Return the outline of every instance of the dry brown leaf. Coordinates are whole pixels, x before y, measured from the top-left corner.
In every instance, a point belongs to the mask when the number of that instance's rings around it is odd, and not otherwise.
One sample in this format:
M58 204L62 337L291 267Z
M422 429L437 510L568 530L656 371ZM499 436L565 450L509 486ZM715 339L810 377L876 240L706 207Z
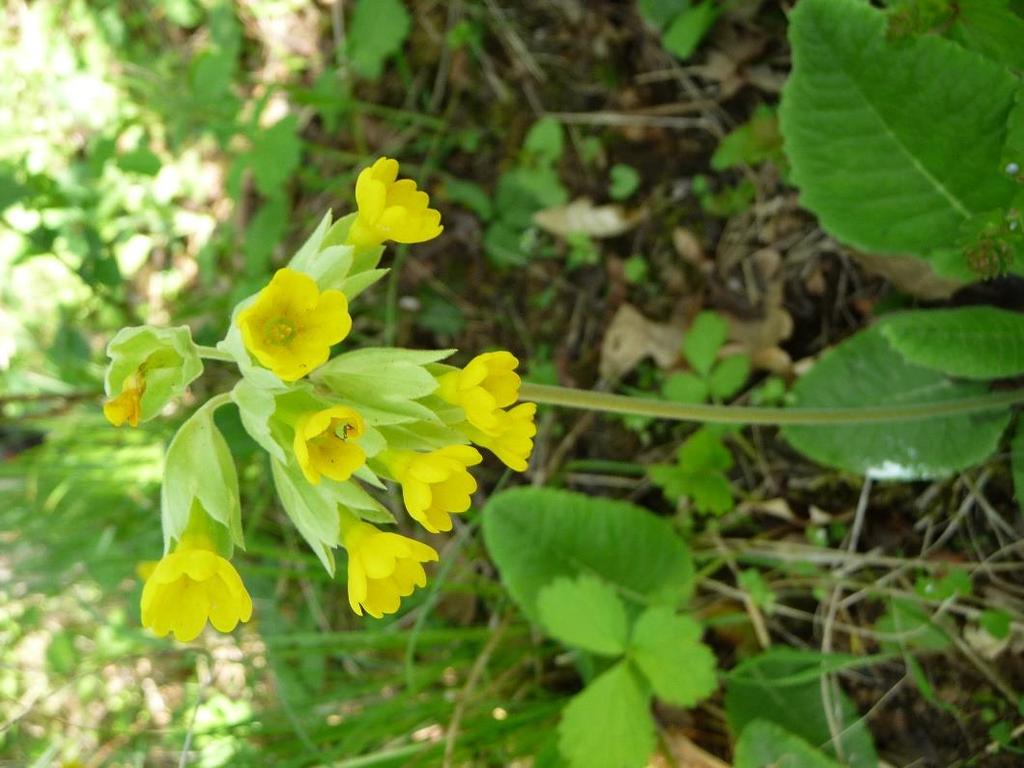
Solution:
M682 227L678 227L673 230L672 239L675 250L684 261L706 272L711 264L698 237L689 229Z
M599 375L608 380L619 378L632 370L644 359L650 357L662 368L670 368L678 363L683 330L681 325L651 322L630 304L623 304L616 313L607 330L602 344Z
M868 254L852 251L850 255L863 269L872 274L880 276L888 280L900 290L908 295L925 300L934 301L947 299L962 286L962 282L937 275L929 263L916 257L906 256Z
M795 522L797 519L788 502L785 498L778 497L759 501L752 501L742 502L736 506L736 510L744 515L756 512L767 514L788 522Z
M652 768L731 768L730 765L703 749L691 740L680 728L667 728L660 733L670 753L669 757L659 752L651 762Z
M742 318L723 312L730 325L729 339L735 344L723 347L722 354L744 351L750 355L752 364L756 368L780 375L788 375L792 367L792 361L788 353L778 345L789 338L793 330L793 318L784 307L784 280L781 255L772 249L763 249L751 255L750 259L761 286L761 317L752 319Z
M614 237L623 234L637 225L647 214L641 209L628 212L620 205L606 205L596 206L589 198L580 198L565 205L553 207L538 212L533 216L534 223L542 229L561 238L565 238L572 234L581 233L597 239Z

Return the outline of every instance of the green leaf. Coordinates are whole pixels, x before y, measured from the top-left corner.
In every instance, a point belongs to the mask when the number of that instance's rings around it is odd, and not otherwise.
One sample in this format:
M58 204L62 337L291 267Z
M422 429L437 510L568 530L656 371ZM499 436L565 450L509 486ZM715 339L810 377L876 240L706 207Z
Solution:
M271 258L275 247L279 244L285 232L288 221L288 207L282 197L276 196L266 202L249 222L245 232L243 248L246 270L249 275L262 277L269 270Z
M827 670L838 666L834 659L818 653L787 648L774 648L741 663L727 676L725 698L726 715L732 733L741 733L755 720L767 720L812 744L827 745L826 752L833 754L829 726L822 700L820 677ZM877 768L878 760L870 732L849 697L840 690L836 714L842 728L841 743L845 761L852 768Z
M840 768L840 765L803 740L774 723L766 720L754 720L745 727L736 746L734 758L734 768L764 768L769 765L775 768Z
M1024 421L1019 420L1015 429L1013 437L1010 443L1010 453L1011 471L1013 479L1014 495L1019 507L1024 508Z
M162 166L162 160L146 146L140 146L117 157L117 164L123 171L148 176L155 176L160 170Z
M942 651L948 649L952 644L946 630L932 619L930 610L909 600L901 599L893 599L888 609L875 623L875 631L881 635L880 645L886 652L898 652L902 650L921 651Z
M663 35L662 43L666 50L678 58L686 60L691 57L719 14L718 8L713 0L703 0L703 2L685 9L674 18Z
M340 521L337 500L324 490L323 484L315 486L308 482L294 462L284 464L271 458L272 473L276 490L287 515L332 577L335 571L335 560L333 550L340 543Z
M776 111L770 107L762 105L754 113L749 121L737 127L723 138L711 158L711 166L717 171L743 165L756 165L766 161L781 158L783 144Z
M411 28L410 16L402 0L357 0L347 35L346 53L353 69L362 76L374 80L381 77L385 60L400 52Z
M493 217L493 205L491 196L479 185L473 182L454 178L450 178L445 181L443 188L444 197L451 203L461 206L475 213L481 220L488 221Z
M188 526L194 503L200 504L208 516L222 525L229 532L234 545L244 548L239 491L236 470L229 446L213 421L214 408L205 406L195 412L180 428L168 447L161 490L161 514L165 551L169 551L171 540L179 540Z
M715 398L721 400L727 400L736 394L743 386L749 377L751 366L750 356L743 354L736 354L722 360L714 367L708 380L711 395Z
M800 0L789 19L794 69L784 90L780 114L785 146L803 205L819 216L825 229L844 242L868 251L924 255L955 243L960 225L978 213L1004 207L1014 192L1012 183L1003 173L999 161L1018 81L1003 68L935 35L888 43L884 14L857 0Z
M302 145L298 135L298 118L294 115L288 115L269 127L258 131L253 137L252 146L247 156L247 161L252 170L255 184L258 190L267 197L279 197L288 181L298 166L301 157Z
M564 643L599 655L614 656L622 654L625 650L628 632L628 624L624 606L613 588L601 580L590 575L582 575L576 578L558 577L541 590L537 597L537 607L541 624L550 635Z
M648 708L648 700L633 672L624 661L605 672L572 699L564 709L558 728L560 750L572 768L643 768L655 747L654 723Z
M532 620L538 620L537 593L558 576L596 575L627 594L656 601L680 601L692 590L693 567L688 549L667 522L629 503L595 498L560 490L536 488L516 488L493 495L483 511L483 528L486 545L512 597Z
M549 164L558 160L562 156L564 145L564 132L560 122L552 117L543 117L535 122L527 132L523 145L523 150L530 155L543 163Z
M714 431L705 426L694 433L679 447L676 465L654 465L648 468L649 475L670 499L690 498L699 513L721 515L733 509L733 499L730 484L725 472L732 467L733 461L731 454Z
M683 352L690 365L702 376L708 376L717 354L727 337L728 333L728 324L721 316L712 311L705 311L698 314L684 337L683 346Z
M1006 0L956 0L956 20L947 34L952 39L973 50L977 51L995 61L1019 71L1024 70L1024 21L1009 9Z
M660 30L667 26L674 18L689 7L690 0L638 0L637 6L644 18Z
M276 409L276 399L273 391L258 386L248 378L242 377L231 391L231 398L238 408L242 425L255 442L280 462L286 462L286 455L281 445L274 439L270 425L270 420Z
M703 631L701 625L691 617L676 614L671 606L649 608L639 617L633 629L628 656L645 675L657 697L671 704L682 707L691 707L712 694L717 687L716 659L713 653L700 639Z
M631 196L639 186L640 176L636 169L629 165L616 163L610 169L609 195L616 200L623 200Z
M1005 610L989 609L982 612L979 618L979 624L989 635L998 640L1006 639L1010 634L1012 622L1012 617Z
M880 325L885 338L908 362L943 372L951 376L982 380L1014 376L1024 373L1024 314L985 306L952 309L911 311L885 317Z
M667 399L677 402L687 404L703 403L707 400L709 393L708 383L702 378L691 372L680 372L672 375L666 379L662 387L662 395Z
M940 477L980 462L992 453L1009 420L1009 410L1005 408L982 413L901 422L821 426L789 426L781 432L791 445L811 459L830 466L883 479L907 479ZM792 391L796 407L853 407L935 403L980 395L987 387L974 382L954 382L938 372L910 364L888 344L877 326L856 334L824 354L810 372L798 380Z

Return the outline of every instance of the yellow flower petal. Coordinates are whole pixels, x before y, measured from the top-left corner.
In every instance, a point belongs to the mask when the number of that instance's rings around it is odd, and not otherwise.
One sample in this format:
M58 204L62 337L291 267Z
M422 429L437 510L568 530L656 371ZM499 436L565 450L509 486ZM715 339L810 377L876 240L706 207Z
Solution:
M318 411L305 414L296 421L293 448L298 464L304 475L311 484L319 484L322 475L337 481L345 481L365 463L366 455L362 448L355 443L364 433L365 428L363 420L357 412L347 406L336 406Z
M426 575L421 563L438 560L437 552L427 545L397 534L382 532L371 525L360 520L353 520L343 532L344 544L348 552L348 596L351 607L359 615L365 612L376 618L398 611L401 599L426 584Z
M453 526L450 515L462 513L468 510L471 504L470 496L477 488L476 482L468 471L468 467L479 464L483 458L477 450L469 446L454 445L427 453L393 452L383 457L395 479L402 487L404 503L409 514L429 531L435 533L451 530Z
M358 213L349 230L346 242L356 246L376 246L388 240L403 243L417 243L432 239L441 233L440 214L437 210L429 208L429 195L418 189L414 181L409 179L397 179L399 168L397 161L389 158L380 158L374 164L360 172L356 184L356 199Z

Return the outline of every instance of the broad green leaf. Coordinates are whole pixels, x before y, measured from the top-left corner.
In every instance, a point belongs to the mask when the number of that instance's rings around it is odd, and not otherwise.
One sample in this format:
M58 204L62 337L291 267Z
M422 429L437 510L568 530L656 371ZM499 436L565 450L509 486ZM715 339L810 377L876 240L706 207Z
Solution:
M676 706L691 707L712 694L717 687L716 658L710 649L701 641L702 626L690 616L677 615L671 606L660 606L647 609L639 618L633 628L628 656L644 674L657 697Z
M597 678L566 705L558 728L560 750L572 768L643 768L655 747L654 723L648 708L648 700L635 675L626 662L620 662Z
M859 0L800 0L789 19L794 69L784 90L780 115L785 144L802 205L817 214L826 230L850 245L876 252L907 252L923 256L955 243L960 225L977 213L1004 207L1013 193L1012 183L999 166L1007 120L1019 83L1004 68L945 39L929 35L888 43L884 14Z
M751 370L751 361L749 356L744 354L736 354L721 360L713 369L708 380L711 395L720 400L727 400L737 393L746 382Z
M628 622L624 606L613 588L601 580L590 575L582 575L574 579L566 577L558 577L538 593L537 606L541 624L551 636L566 644L600 655L613 656L620 655L625 651L628 632Z
M837 666L829 656L787 648L769 650L741 663L727 676L725 698L726 715L732 733L741 733L755 720L767 720L814 745L830 745L823 749L834 755L828 722L823 705L820 678L824 672ZM838 698L836 716L842 727L841 743L845 763L853 768L877 768L878 760L870 732L848 696L840 691Z
M353 69L362 76L374 80L381 77L385 60L400 52L411 28L410 16L402 0L357 0L347 35L346 53Z
M1014 495L1019 506L1024 508L1024 421L1018 421L1013 437L1010 443L1010 452L1011 470L1013 479Z
M951 309L911 311L888 316L880 324L883 336L910 363L940 371L951 376L974 379L990 379L1014 376L1024 373L1024 314L985 306Z
M649 599L677 602L692 590L693 567L688 549L667 521L629 503L591 497L566 491L540 488L516 488L493 495L483 511L483 528L486 545L512 597L532 620L539 620L536 602L538 592L557 577L592 574L619 588L621 593Z
M320 486L315 486L308 482L294 463L283 464L275 459L271 459L272 474L279 498L287 515L322 563L329 574L334 575L335 567L334 548L340 544L340 521L337 501Z
M1009 10L1007 0L956 0L956 19L947 35L961 44L1013 69L1024 72L1024 19Z
M171 541L179 539L188 526L194 503L200 504L208 516L222 525L230 534L232 544L244 548L239 491L236 469L228 445L213 421L214 407L204 406L195 412L179 429L167 450L161 496L161 514L165 551L170 549Z
M552 117L543 117L535 122L528 131L523 143L523 148L528 154L544 163L551 163L557 161L563 153L564 137L564 132L560 122Z
M286 184L299 164L302 149L302 145L298 135L298 118L294 115L288 115L267 128L258 130L252 137L252 146L248 154L248 163L252 169L254 182L261 193L269 197L277 197L281 195Z
M274 438L270 425L270 420L276 410L276 399L273 391L257 386L248 378L242 377L231 391L231 396L238 408L241 421L247 433L265 450L280 462L286 462L286 456L282 447Z
M674 17L664 33L662 43L666 50L681 59L687 59L691 57L719 14L719 10L713 0L704 0L698 4L690 6Z
M700 313L694 320L686 334L683 341L683 352L690 365L702 376L706 377L709 373L719 350L726 340L728 332L728 324L721 316L711 310Z
M775 768L840 768L840 765L806 742L773 722L765 720L754 720L744 728L735 749L734 768L764 768L769 765Z
M609 195L616 200L624 200L635 192L640 182L640 175L633 166L617 163L610 168L609 175Z
M672 375L666 379L662 387L662 395L667 399L677 402L687 404L703 403L707 400L709 393L709 387L705 380L691 372L681 372Z
M823 464L881 479L907 479L940 477L982 461L993 452L1009 420L1009 409L1001 408L989 412L912 421L822 426L788 426L781 431L786 440L804 455ZM853 407L936 403L980 395L987 389L982 383L956 382L940 373L909 363L887 343L877 326L860 332L824 354L813 368L797 382L792 391L796 407Z
M1024 88L1018 91L1015 103L1009 115L1007 123L1007 134L1001 161L1002 171L1019 182L1024 182Z

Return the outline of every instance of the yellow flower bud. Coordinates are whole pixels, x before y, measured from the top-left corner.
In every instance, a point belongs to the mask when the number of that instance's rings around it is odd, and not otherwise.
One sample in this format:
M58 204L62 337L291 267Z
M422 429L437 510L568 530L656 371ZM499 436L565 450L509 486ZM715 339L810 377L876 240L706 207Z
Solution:
M397 179L399 165L396 160L384 157L379 159L371 166L361 171L356 182L356 198L358 213L349 230L346 240L348 244L359 246L377 246L387 240L403 243L419 243L435 238L441 233L440 212L429 207L429 195L419 190L412 179Z
M351 329L352 323L345 294L336 290L319 291L315 281L306 274L282 267L250 306L238 313L237 321L246 349L263 365L284 381L296 381L328 360L331 346L343 340Z
M119 427L126 422L133 427L138 427L141 415L141 400L144 393L146 384L144 376L141 370L137 370L124 380L120 394L106 401L103 406L103 412L106 419L114 426Z
M426 586L426 575L422 563L438 560L438 554L433 548L416 540L393 533L381 531L368 523L352 518L343 532L343 543L348 552L348 595L351 608L357 615L362 615L364 610L376 619L399 610L401 597L409 596L416 588Z
M477 483L466 468L481 463L482 455L472 447L461 445L452 445L428 453L394 452L383 458L402 488L404 503L410 515L432 533L452 530L451 513L462 513L469 509L471 503L470 496L477 488Z
M507 466L515 471L522 472L527 469L528 461L533 449L533 438L537 431L534 421L537 406L533 403L523 403L507 411L499 411L499 427L495 434L490 434L474 429L471 424L466 430L473 442L489 450Z
M178 641L187 642L197 638L208 620L219 632L231 632L239 622L249 622L253 608L252 601L238 573L228 560L220 556L209 543L198 537L185 537L174 551L162 558L147 578L141 597L142 624L161 637L172 632Z
M319 484L322 475L337 481L347 481L355 471L365 463L366 455L362 448L355 443L365 432L364 421L357 412L347 406L335 406L330 408L300 416L295 425L293 447L300 468L311 484Z
M447 402L460 406L465 411L467 420L476 428L488 434L497 435L503 427L503 417L501 409L511 405L518 399L521 378L514 372L518 364L518 359L506 350L477 355L463 369L444 374L438 378L438 395Z

